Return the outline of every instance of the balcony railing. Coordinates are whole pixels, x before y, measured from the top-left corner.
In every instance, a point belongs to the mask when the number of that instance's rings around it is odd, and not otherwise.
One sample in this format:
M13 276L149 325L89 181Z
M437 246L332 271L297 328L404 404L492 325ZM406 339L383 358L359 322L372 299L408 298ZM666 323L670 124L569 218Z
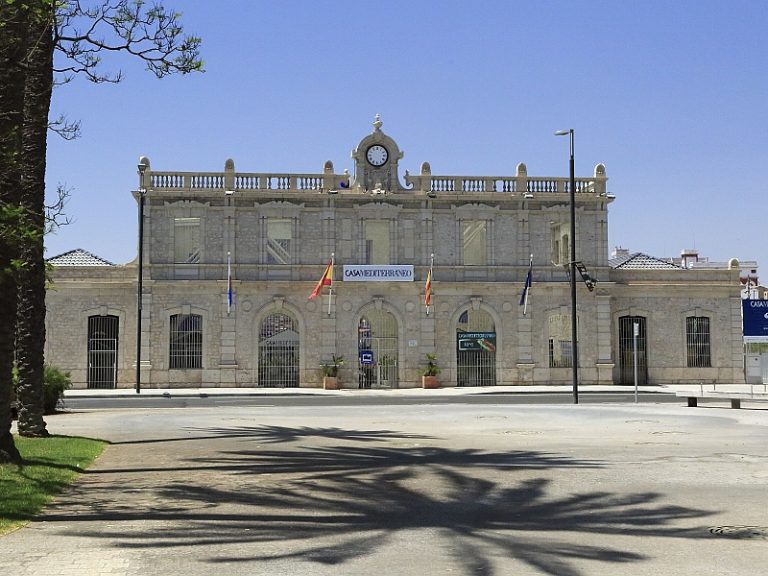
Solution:
M233 164L228 160L225 172L162 172L150 171L148 159L141 159L147 164L139 188L172 191L265 191L304 192L308 191L366 192L356 186L347 174L334 174L331 162L326 163L324 173L306 174L276 173L253 173L235 172ZM516 176L444 176L431 174L428 163L423 163L420 175L405 174L405 187L389 191L395 193L418 193L462 195L489 194L493 193L532 196L543 194L566 194L570 192L570 182L568 177L529 177L524 164L518 165ZM595 167L594 176L575 178L575 193L606 195L606 179L604 166L600 164Z

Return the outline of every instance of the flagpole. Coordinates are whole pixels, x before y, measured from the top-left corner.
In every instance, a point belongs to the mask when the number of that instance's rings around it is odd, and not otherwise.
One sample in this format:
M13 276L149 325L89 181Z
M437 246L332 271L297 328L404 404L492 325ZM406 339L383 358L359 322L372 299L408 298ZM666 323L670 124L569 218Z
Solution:
M332 315L331 314L331 304L333 289L333 284L331 279L331 282L329 289L328 312L328 316ZM335 253L332 253L330 267L331 265L331 278L333 277L333 270L335 259Z

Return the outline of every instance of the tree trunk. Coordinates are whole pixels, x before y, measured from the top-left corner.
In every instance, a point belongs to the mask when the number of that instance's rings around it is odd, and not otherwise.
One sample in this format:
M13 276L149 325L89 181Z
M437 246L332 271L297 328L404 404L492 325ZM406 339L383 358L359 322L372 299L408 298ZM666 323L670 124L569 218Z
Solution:
M45 225L45 177L48 121L53 81L53 7L30 18L29 38L34 38L27 55L22 153L21 157L22 171L21 206L25 220L26 237L20 248L21 267L19 273L17 321L16 326L16 360L18 371L18 431L21 436L48 436L44 418L44 394L45 294L45 266L43 248Z
M11 420L10 399L11 395L16 303L17 294L15 278L12 266L17 254L18 226L17 213L21 178L19 160L22 138L24 71L21 66L26 46L26 10L20 7L21 2L0 2L0 21L4 24L0 32L0 462L21 462L21 457L10 434Z

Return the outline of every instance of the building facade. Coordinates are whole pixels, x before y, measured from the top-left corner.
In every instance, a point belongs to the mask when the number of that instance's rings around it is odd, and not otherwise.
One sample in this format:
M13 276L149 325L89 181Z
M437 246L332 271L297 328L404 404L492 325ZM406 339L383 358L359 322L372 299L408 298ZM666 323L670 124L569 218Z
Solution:
M315 174L238 172L230 159L222 172L155 171L148 158L142 158L136 200L143 205L142 259L120 267L76 251L54 258L53 288L48 292L48 360L71 372L76 387L134 387L137 361L140 357L140 382L147 387L320 386L319 366L338 356L345 358L339 374L343 387L419 387L427 353L437 355L441 386L569 384L572 372L571 314L568 269L570 245L570 198L568 177L531 177L521 162L512 176L447 176L434 174L426 161L415 175L401 169L402 152L378 119L352 153L352 172L337 172L329 161ZM640 383L743 383L739 270L630 266L608 261L608 207L615 197L608 193L605 167L599 163L591 176L575 178L576 257L597 284L578 282L577 306L579 379L582 384L632 384L637 358ZM309 299L330 262L334 281ZM425 306L426 279L431 269L431 306ZM520 300L530 270L532 282L524 302ZM137 304L139 267L143 277L140 308Z

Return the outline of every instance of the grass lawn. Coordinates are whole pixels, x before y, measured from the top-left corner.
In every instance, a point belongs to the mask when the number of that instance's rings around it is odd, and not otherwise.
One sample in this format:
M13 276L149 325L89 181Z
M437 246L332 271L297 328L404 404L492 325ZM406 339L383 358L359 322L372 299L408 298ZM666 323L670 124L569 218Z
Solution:
M15 436L14 441L25 462L22 466L7 464L0 465L0 536L23 526L31 520L51 499L74 481L81 471L88 467L103 450L107 443L103 441L77 437L53 436L46 438L27 438Z

